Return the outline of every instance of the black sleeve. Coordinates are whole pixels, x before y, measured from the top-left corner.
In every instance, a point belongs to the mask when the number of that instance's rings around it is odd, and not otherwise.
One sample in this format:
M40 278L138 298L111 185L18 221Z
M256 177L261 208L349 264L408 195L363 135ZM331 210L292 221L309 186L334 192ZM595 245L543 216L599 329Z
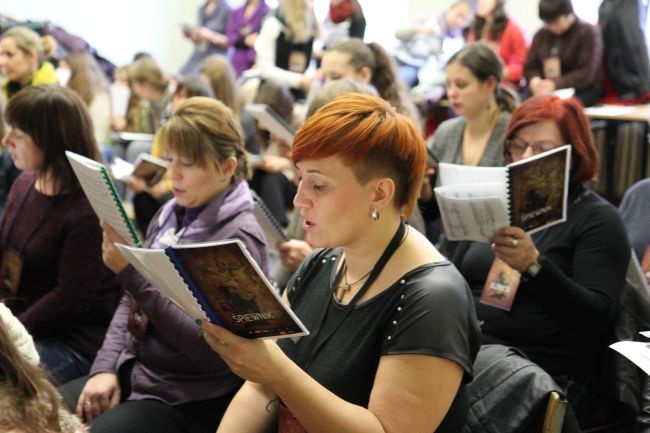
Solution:
M574 331L576 335L585 334L597 335L606 330L614 316L624 282L631 251L624 226L616 210L607 204L587 209L586 215L576 221L568 221L563 224L571 224L573 230L577 233L572 254L570 276L546 257L541 257L541 270L536 277L530 280L528 290L534 290L537 297L546 307L552 316L565 327Z

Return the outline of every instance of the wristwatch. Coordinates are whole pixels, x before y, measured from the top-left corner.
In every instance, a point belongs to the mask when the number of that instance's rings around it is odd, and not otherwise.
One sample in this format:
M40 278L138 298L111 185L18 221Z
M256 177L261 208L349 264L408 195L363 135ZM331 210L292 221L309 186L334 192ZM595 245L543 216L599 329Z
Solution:
M541 270L542 268L540 261L540 257L538 257L524 272L524 274L530 278L532 278L536 277Z

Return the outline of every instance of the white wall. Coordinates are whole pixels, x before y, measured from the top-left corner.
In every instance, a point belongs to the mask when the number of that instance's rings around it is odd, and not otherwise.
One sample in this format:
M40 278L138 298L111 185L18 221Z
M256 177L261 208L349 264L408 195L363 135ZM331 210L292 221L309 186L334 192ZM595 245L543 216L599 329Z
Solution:
M196 23L196 10L204 0L59 0L55 1L41 0L2 0L0 14L21 20L48 20L85 39L102 55L118 65L128 64L137 51L146 51L152 54L167 72L175 73L191 53L192 44L181 36L179 23ZM431 0L360 0L367 18L366 40L379 42L390 48L394 46L393 29L408 22L411 17L438 13L446 8L452 0L435 1ZM507 0L508 9L513 17L531 36L541 24L537 17L536 0ZM599 1L589 0L574 0L574 4L579 13L591 21L596 20ZM313 0L318 17L327 12L328 0ZM244 0L229 0L232 6L240 5ZM276 5L278 0L266 0L271 5ZM585 15L581 11L586 8L590 12Z

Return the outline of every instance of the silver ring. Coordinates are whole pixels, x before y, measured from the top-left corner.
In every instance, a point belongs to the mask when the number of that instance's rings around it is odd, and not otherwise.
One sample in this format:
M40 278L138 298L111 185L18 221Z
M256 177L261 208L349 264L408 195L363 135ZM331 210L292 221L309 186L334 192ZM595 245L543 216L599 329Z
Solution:
M518 239L514 238L511 238L510 241L510 246L514 248L515 247L518 245Z

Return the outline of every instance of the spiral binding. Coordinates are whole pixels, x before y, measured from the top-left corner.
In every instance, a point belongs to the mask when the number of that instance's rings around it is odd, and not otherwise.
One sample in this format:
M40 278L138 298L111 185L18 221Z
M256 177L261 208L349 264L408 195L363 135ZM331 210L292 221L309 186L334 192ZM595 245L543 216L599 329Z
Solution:
M108 187L121 216L134 242L135 246L139 247L143 246L140 239L122 204L121 205L121 200L109 175L107 170L103 167L101 167L100 170L104 179L104 180Z
M285 242L289 240L285 234L281 226L272 214L266 205L258 194L251 190L254 203L254 213L258 222L262 227L267 237L269 237L269 234L274 235L272 239L267 239L267 241L271 242L275 240L285 241Z

